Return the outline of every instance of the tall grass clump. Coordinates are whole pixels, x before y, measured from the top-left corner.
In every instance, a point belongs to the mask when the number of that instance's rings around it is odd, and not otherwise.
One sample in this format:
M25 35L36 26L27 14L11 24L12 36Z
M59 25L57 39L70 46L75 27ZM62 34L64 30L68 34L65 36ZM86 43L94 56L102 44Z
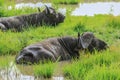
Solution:
M74 80L84 80L84 78L87 72L93 68L93 64L92 63L84 62L86 63L80 62L75 62L69 65L70 66L65 66L63 70L64 76L69 79Z
M84 24L80 23L76 24L74 27L74 31L79 32L84 32L88 30L86 29Z
M41 77L46 78L51 78L53 74L55 67L55 63L49 62L47 63L36 65L34 67L34 74L36 77L40 77L43 78Z
M77 4L81 1L79 0L52 0L53 3L62 4Z

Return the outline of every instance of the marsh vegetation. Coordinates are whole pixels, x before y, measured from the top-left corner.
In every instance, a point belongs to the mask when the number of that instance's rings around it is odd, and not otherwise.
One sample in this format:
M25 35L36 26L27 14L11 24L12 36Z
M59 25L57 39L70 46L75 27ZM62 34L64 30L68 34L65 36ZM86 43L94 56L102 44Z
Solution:
M71 4L71 6L67 6L66 17L64 22L54 27L50 26L42 25L44 26L34 28L30 27L29 29L25 30L22 32L13 32L9 30L10 31L4 32L0 31L0 66L1 70L5 68L5 67L10 65L8 64L12 61L14 62L15 57L19 52L21 49L28 45L48 38L55 37L67 36L67 35L71 36L76 37L78 32L82 33L86 31L88 31L92 32L99 38L103 40L109 44L109 49L105 51L101 52L97 52L97 51L93 54L87 53L86 55L85 53L80 51L80 59L78 60L73 60L65 65L63 61L62 67L58 67L59 63L58 62L54 63L51 62L43 64L35 65L31 65L30 70L33 70L31 71L27 70L27 73L24 73L24 70L28 68L28 67L24 69L22 68L20 69L23 74L28 74L33 76L37 76L46 78L50 78L53 76L60 76L64 76L65 79L69 80L119 80L120 78L120 67L119 69L120 61L120 34L120 16L113 16L112 14L106 15L100 15L100 14L92 16L71 16L72 6ZM10 4L8 0L8 3L4 4L4 1L0 0L0 17L14 16L17 15L28 14L32 13L37 12L37 8L33 8L14 9L8 10L6 7L7 4ZM52 0L57 2L52 2L55 7L58 9L60 5L58 6L55 5L60 1L64 1L62 2L59 3L66 3L65 1L73 1L72 3L78 3L81 1L77 0ZM57 72L61 72L59 73L61 74L57 75ZM66 2L70 4L72 2ZM61 69L56 69L56 68L60 68ZM20 65L16 65L19 66L18 69ZM26 65L21 66L22 67Z

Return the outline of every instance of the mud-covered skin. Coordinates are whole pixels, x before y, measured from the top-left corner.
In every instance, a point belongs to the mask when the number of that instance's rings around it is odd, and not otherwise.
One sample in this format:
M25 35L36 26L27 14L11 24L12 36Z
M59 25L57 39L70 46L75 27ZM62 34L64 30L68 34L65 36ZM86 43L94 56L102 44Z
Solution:
M44 60L50 60L54 62L58 60L58 61L69 60L73 58L78 58L80 57L79 50L87 50L91 52L95 51L93 50L95 49L99 50L98 51L106 49L107 44L103 41L94 37L93 33L89 32L85 32L84 34L83 32L83 35L78 34L78 37L77 38L71 37L66 37L54 38L50 38L40 42L33 44L30 45L22 49L16 58L16 63L20 64L23 63L23 64L28 62L35 63L44 62Z
M3 31L9 30L9 29L17 31L22 31L24 29L29 27L30 26L40 26L44 24L45 24L49 25L54 26L64 21L65 17L65 16L60 13L56 12L55 9L51 8L53 7L48 7L46 6L45 10L44 10L41 12L31 14L27 15L15 16L10 17L6 17L0 18L0 29Z

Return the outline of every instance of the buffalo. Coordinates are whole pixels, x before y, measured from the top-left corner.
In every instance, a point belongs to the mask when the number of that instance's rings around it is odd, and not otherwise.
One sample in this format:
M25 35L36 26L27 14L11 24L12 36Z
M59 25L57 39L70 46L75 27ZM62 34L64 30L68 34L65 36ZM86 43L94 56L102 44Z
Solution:
M64 37L52 38L47 39L43 41L33 44L30 45L21 50L17 56L16 57L16 63L19 64L25 64L29 63L32 64L42 62L49 60L54 62L56 61L71 60L73 58L78 58L80 57L79 50L82 50L89 49L87 50L91 52L95 50L93 49L97 49L99 51L106 49L107 49L107 44L103 41L99 39L96 38L92 32L84 32L81 36L78 32L78 37L76 38L68 36Z
M31 14L27 15L15 16L10 17L6 17L0 18L0 29L3 31L9 30L9 29L17 31L21 31L25 28L29 27L30 26L40 26L44 24L45 24L49 25L54 26L64 21L65 17L64 15L58 12L56 12L54 8L50 7L45 6L47 7L41 12ZM40 11L39 7L38 10Z

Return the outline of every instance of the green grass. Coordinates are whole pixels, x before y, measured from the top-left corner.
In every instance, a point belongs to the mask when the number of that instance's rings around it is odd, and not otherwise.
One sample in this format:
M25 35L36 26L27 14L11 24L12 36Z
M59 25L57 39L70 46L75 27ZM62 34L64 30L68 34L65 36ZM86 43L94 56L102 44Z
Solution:
M90 31L94 33L96 37L97 37L105 41L110 45L116 42L120 38L119 33L120 33L118 28L111 27L106 25L106 24L110 24L113 25L107 20L114 16L109 15L111 16L102 15L104 16L99 15L94 17L84 17L78 16L80 17L71 16L67 15L65 20L64 23L62 23L55 27L49 26L39 26L41 27L27 29L22 32L10 32L12 31L2 32L0 30L0 55L11 54L15 54L19 52L22 48L30 44L43 40L47 38L54 37L67 36L67 35L75 37L77 37L77 32L78 32L82 33L86 31ZM114 18L115 22L119 22L120 17L119 16ZM119 26L119 24L116 25Z
M34 69L34 75L38 77L49 78L51 78L53 74L55 66L55 63L49 62L44 64L34 65L33 71Z
M111 66L110 67L102 66L101 68L100 66L94 66L94 69L93 69L89 72L89 74L86 75L86 78L84 80L120 80L120 69L119 69L119 63L116 63L116 64L111 64ZM113 66L114 65L114 67ZM112 67L111 67L112 66Z
M93 17L83 16L85 17L79 16L70 16L70 13L68 9L67 12L68 10L64 23L62 23L56 26L57 27L48 26L42 25L44 26L39 26L36 28L31 28L27 29L22 32L13 32L9 31L5 32L0 31L0 56L1 54L0 61L0 68L2 68L9 65L10 60L14 61L15 55L23 48L28 45L36 42L41 41L48 38L55 37L67 36L67 35L75 37L77 37L77 32L78 32L82 33L86 31L90 31L94 33L96 37L101 39L108 43L109 47L110 45L110 50L109 50L102 52L96 52L96 54L92 55L88 53L89 54L82 55L81 53L80 59L75 61L73 59L71 64L66 64L68 65L63 66L63 71L64 75L66 78L70 78L72 80L119 80L120 78L120 71L119 67L120 61L119 55L120 57L120 45L119 47L120 41L120 16L117 16L115 17L111 15L96 15ZM40 76L47 78L52 77L55 67L56 67L54 63L48 63L44 64L36 65L33 67L34 71L33 72L35 76ZM32 13L37 12L37 9L33 9L27 8L18 10L12 9L14 10L7 10L7 8L3 9L4 10L0 10L0 16L12 16L17 15L28 14ZM6 55L13 55L11 60L11 58L11 56L6 57Z
M57 3L62 4L77 4L81 1L79 0L52 0L52 3L56 3L59 4Z
M0 0L0 17L4 15L4 11L3 13L4 9L3 11L3 5L4 1L2 0Z
M9 8L2 6L4 7L0 7L2 8L0 12L2 13L0 13L1 17L13 16L17 15L15 16L19 15L17 16L22 15L29 14L38 12L37 8L34 9L30 8L27 7L23 9L24 8L20 9L16 9L15 10L14 5L12 5L13 9L9 10L7 9Z
M88 55L81 56L85 58L83 58L80 60L75 61L71 64L66 66L66 67L63 68L64 75L68 78L74 80L119 80L120 78L120 72L119 65L120 57L119 59L120 54L114 52L108 51L106 51L102 53L97 53L94 55L90 55L86 56ZM115 74L114 72L115 70ZM115 64L116 63L118 64Z
M8 55L6 56L0 56L0 69L7 68L5 67L9 66L10 62L14 61L14 56Z
M106 26L113 28L115 28L120 29L120 19L115 17L111 17L107 22Z

